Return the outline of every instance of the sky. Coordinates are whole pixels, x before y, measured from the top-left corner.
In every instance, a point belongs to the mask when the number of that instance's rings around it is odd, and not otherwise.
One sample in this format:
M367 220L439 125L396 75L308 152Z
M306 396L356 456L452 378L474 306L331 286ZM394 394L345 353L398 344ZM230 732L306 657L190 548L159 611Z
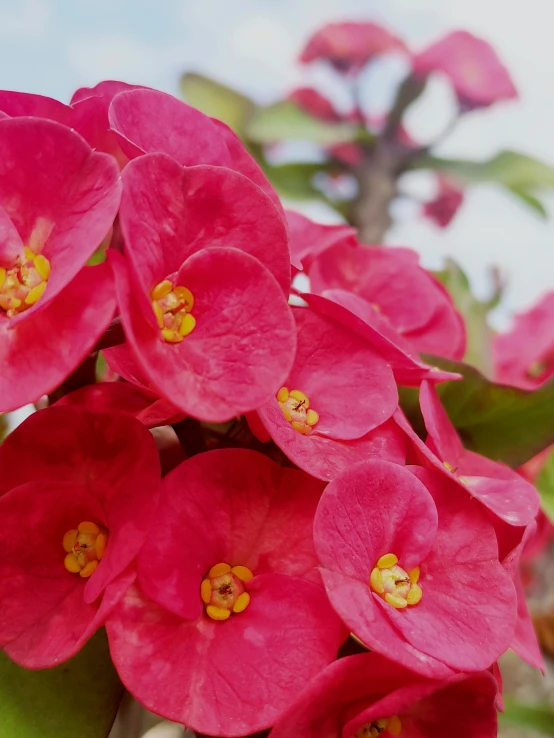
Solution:
M416 51L453 28L464 28L492 42L509 69L520 92L520 101L469 115L439 151L442 156L486 158L509 146L554 163L554 45L552 38L554 4L549 0L527 0L523 3L509 3L504 0L157 0L153 2L135 0L0 0L0 87L38 93L68 101L74 89L109 78L147 85L178 95L178 78L183 71L198 71L216 77L269 104L292 87L310 80L322 84L321 70L306 72L295 61L300 47L314 29L328 21L368 19L385 24L400 35ZM504 326L513 312L529 306L542 292L554 288L554 196L547 200L553 217L547 224L496 188L484 185L472 189L452 226L445 232L418 218L407 217L390 232L389 242L418 249L426 266L437 269L446 255L452 256L466 269L479 296L488 293L488 267L499 264L508 281L505 302L494 318L497 326ZM431 137L442 126L448 100L447 90L437 82L423 105L412 110L408 123L417 134ZM423 193L429 182L419 177L406 185ZM375 81L377 97L384 82ZM328 218L328 214L313 211L317 217Z

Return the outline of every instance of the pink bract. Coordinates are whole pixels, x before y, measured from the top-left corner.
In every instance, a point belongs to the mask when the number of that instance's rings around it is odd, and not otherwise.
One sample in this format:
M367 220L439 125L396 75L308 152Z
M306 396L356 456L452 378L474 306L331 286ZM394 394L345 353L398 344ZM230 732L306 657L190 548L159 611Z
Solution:
M436 224L439 228L446 228L451 222L461 206L464 198L463 190L457 186L447 178L443 176L437 176L438 192L435 198L427 202L423 205L422 212L424 216Z
M328 122L340 122L344 117L336 110L331 101L314 88L308 87L303 87L296 89L289 93L288 99L294 102L305 112L321 120Z
M526 389L533 389L554 375L554 291L548 293L535 305L531 309L516 316L512 328L508 331L495 336L493 344L493 356L495 367L495 375L498 381Z
M119 219L125 242L125 258L110 250L124 330L134 357L154 389L183 412L208 421L221 422L263 404L282 384L294 359L295 337L293 320L286 298L290 272L286 232L282 219L270 199L253 182L236 172L215 166L182 167L165 154L146 155L130 163L123 172L124 189ZM152 307L152 290L164 280L191 290L194 300L193 315L197 326L179 343L168 343L163 338Z
M8 411L37 400L60 384L90 351L109 323L115 310L111 277L105 264L92 268L85 265L111 228L120 201L120 185L117 166L109 156L93 151L79 135L58 123L42 119L22 117L0 120L0 231L2 235L0 262L5 280L11 269L19 274L31 254L33 259L38 255L49 263L45 292L34 303L10 317L5 309L0 309L0 355L4 369L0 382L0 411Z
M442 678L455 670L472 672L486 669L508 646L513 636L516 620L516 594L511 578L499 562L496 535L486 513L472 502L469 495L458 493L452 482L449 486L439 474L417 467L406 468L384 461L368 461L354 467L331 482L322 495L314 523L314 540L326 589L334 608L354 634L371 649L425 676ZM420 602L398 610L376 594L369 586L370 575L380 558L393 553L404 571L420 568L419 585L423 593Z
M402 40L381 26L370 22L344 22L328 24L319 30L309 39L300 56L300 62L308 63L318 60L328 61L340 72L346 73L350 72L357 73L370 61L376 56L395 51L407 51L405 44Z
M514 526L525 526L535 518L539 509L539 498L536 489L517 473L505 465L465 449L441 402L433 385L426 381L421 384L420 395L420 404L428 435L425 446L411 432L410 436L419 453L417 462L436 469L455 481L457 485L471 494L501 519Z
M346 225L326 225L314 222L298 212L287 210L286 215L289 228L290 238L291 263L296 270L300 271L308 268L314 258L327 249L342 242L349 244L356 243L356 231L353 227Z
M456 31L447 35L414 57L413 66L414 74L419 77L425 77L434 72L441 72L449 78L462 108L471 109L489 106L498 101L517 98L518 94L507 70L492 47L485 41L465 31Z
M394 422L386 423L397 407L398 399L396 384L389 365L368 341L308 308L293 308L297 331L297 351L292 369L283 385L290 391L298 390L308 397L309 406L320 418L307 434L300 432L287 419L275 397L257 411L268 433L294 463L318 478L326 480L331 479L350 464L365 458L382 455L402 462L406 451Z
M150 434L138 421L123 415L94 414L75 407L54 407L34 414L10 435L0 448L0 510L2 525L0 547L0 578L3 584L0 594L0 645L12 659L28 668L45 668L70 658L104 622L108 612L127 589L135 576L127 569L145 541L157 502L160 473L156 446ZM85 579L64 569L63 535L84 521L91 521L108 530L108 545L99 565L90 578ZM29 452L34 460L29 464Z
M281 468L264 456L248 450L230 449L204 453L187 460L163 479L161 502L150 539L139 559L137 584L114 610L107 625L114 663L127 688L146 706L164 716L211 735L239 736L269 727L288 708L303 684L333 660L345 633L326 600L317 572L312 537L313 516L323 485L302 472ZM255 577L244 583L251 599L246 609L221 622L207 617L200 594L201 584L211 567L221 562L250 568Z
M446 735L453 738L467 738L472 735L481 738L496 738L497 724L495 705L496 684L492 676L486 672L470 676L460 675L447 680L433 680L422 678L376 653L368 653L340 659L324 669L302 692L295 703L276 724L270 738L338 738L349 737L373 722L394 716L400 719L401 727L400 735L409 738L442 738Z
M465 351L465 330L462 317L455 309L448 294L440 284L419 265L417 252L403 248L382 248L374 246L356 246L343 243L326 250L314 260L309 272L312 292L320 294L325 290L338 289L350 292L362 298L404 338L408 340L416 351L425 352L456 359L461 359Z

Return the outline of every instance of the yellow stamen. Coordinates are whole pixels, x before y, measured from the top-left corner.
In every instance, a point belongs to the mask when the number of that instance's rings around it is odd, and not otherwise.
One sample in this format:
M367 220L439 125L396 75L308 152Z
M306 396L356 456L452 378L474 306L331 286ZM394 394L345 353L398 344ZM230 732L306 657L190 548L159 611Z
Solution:
M6 274L7 272L5 268L1 267L0 268L0 290L1 290L3 286L6 279Z
M75 554L73 553L67 553L64 559L64 565L67 571L74 573L79 573L81 569L80 565Z
M252 579L254 575L250 569L244 566L234 566L230 571L242 581L248 581Z
M233 613L240 613L244 611L247 607L250 602L250 596L247 592L243 592L237 599L233 606Z
M179 343L183 340L183 336L177 331L173 329L164 328L160 331L164 340L170 343Z
M188 288L181 286L176 286L173 290L179 301L184 304L184 308L188 314L192 311L194 304L194 298L192 292Z
M40 277L45 281L47 281L49 277L51 270L51 266L49 261L42 254L38 254L33 258L35 268Z
M290 421L293 428L294 429L303 434L307 434L309 430L309 427L307 427L301 423L296 421Z
M89 562L83 567L79 573L82 578L89 578L94 572L99 565L98 561L93 560Z
M396 609L402 609L407 607L408 603L406 599L398 595L386 593L384 598L386 602Z
M226 563L220 563L213 566L210 570L208 574L208 578L213 578L221 576L231 571L231 566Z
M414 568L410 570L407 572L410 579L411 584L414 585L418 582L420 574L420 568L418 567L414 567Z
M100 531L99 526L92 522L88 521L84 521L79 524L77 528L78 532L84 534L93 535L97 535Z
M377 594L381 594L384 592L384 588L382 576L381 572L379 568L375 567L372 571L370 577L370 586Z
M72 552L78 533L77 529L74 529L67 531L63 538L63 547L66 552Z
M396 714L388 719L387 724L387 730L391 735L396 736L400 734L402 726L400 718Z
M422 596L422 591L421 587L417 584L412 584L412 585L406 599L407 599L407 604L411 605L415 605L421 600Z
M294 399L301 403L306 411L309 407L309 400L307 396L302 392L298 390L293 390L288 394Z
M164 317L163 312L158 302L154 301L152 303L153 310L160 330L164 328Z
M46 282L43 282L38 285L30 290L24 301L26 305L30 306L35 304L40 298L43 294L46 288L47 284Z
M206 579L201 582L201 598L205 604L209 604L211 598L212 590L210 580Z
M179 329L179 334L184 337L190 334L194 329L196 325L196 321L194 317L191 313L187 312L181 321Z
M278 402L285 402L289 397L289 392L287 388L286 387L282 387L277 394L277 398Z
M163 280L154 287L151 292L151 296L152 300L158 300L166 296L172 291L173 287L172 283L168 280Z
M398 558L394 554L390 553L382 556L378 559L377 564L378 569L386 569L392 567L398 563Z
M97 536L95 543L95 550L98 560L101 560L104 554L106 548L107 542L107 536L100 532Z
M291 414L285 406L282 406L282 411L285 418L288 422L291 422L292 420L292 416Z
M221 621L228 619L231 615L231 611L220 608L210 605L206 606L206 612L209 617L214 620Z
M28 247L24 247L24 255L26 260L31 262L34 261L35 255L34 251Z
M316 425L319 420L319 414L311 408L307 410L306 417L306 422L309 427Z

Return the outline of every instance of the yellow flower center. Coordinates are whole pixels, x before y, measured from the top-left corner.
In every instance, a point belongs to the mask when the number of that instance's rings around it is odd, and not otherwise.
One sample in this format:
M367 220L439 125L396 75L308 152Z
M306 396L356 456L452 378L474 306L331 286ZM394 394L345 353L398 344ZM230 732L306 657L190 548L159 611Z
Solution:
M246 590L244 583L252 579L254 575L246 566L231 566L226 563L220 563L213 566L201 584L201 596L207 615L214 620L227 620L232 613L237 614L242 612L249 606L250 596Z
M194 297L190 290L182 286L174 286L170 280L163 280L154 287L150 294L152 307L160 329L162 337L168 343L179 343L195 329L196 321L191 311L194 305Z
M309 434L319 419L319 414L310 407L309 397L299 390L293 390L289 391L286 387L282 387L277 394L277 400L285 418L295 430L305 435Z
M417 584L420 573L419 566L407 571L398 565L398 559L394 554L390 553L380 557L370 575L369 584L371 590L377 594L395 609L403 609L410 605L416 605L422 598L422 588Z
M355 734L354 738L375 738L383 733L398 737L401 731L401 719L396 715L389 718L381 719L371 722L359 729Z
M104 554L108 540L108 531L92 522L84 521L79 524L76 529L69 530L63 537L63 547L66 552L64 564L67 571L78 574L85 579L93 574Z
M0 266L0 307L10 318L34 305L42 296L46 288L51 269L50 261L41 254L35 254L30 248L25 247L23 257L19 258L15 266L8 269Z

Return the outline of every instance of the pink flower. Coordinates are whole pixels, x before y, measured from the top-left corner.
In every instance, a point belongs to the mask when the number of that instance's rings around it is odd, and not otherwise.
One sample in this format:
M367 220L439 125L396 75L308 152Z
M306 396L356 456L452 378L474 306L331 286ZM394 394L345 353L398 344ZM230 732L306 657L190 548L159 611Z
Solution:
M513 636L516 619L516 594L512 580L499 561L495 531L484 510L436 473L417 467L405 468L380 459L356 465L332 481L323 493L315 518L314 539L324 583L332 605L348 627L367 647L419 673L439 678L450 675L452 670L479 671L488 668L508 646Z
M160 471L157 451L151 435L138 421L120 414L93 414L74 407L55 407L35 413L10 435L0 447L0 575L0 645L13 660L28 668L42 668L52 666L73 656L103 623L110 609L123 594L133 579L128 568L146 539L157 501Z
M293 320L287 301L290 270L285 225L269 197L243 175L225 168L208 166L182 167L165 154L152 154L130 162L122 174L124 186L119 218L125 243L125 257L110 250L123 327L135 359L155 390L183 412L208 421L220 422L259 406L282 385L294 358L295 337Z
M137 582L113 612L107 625L113 661L128 690L148 708L201 732L221 736L240 736L270 727L291 703L304 684L335 658L344 631L325 598L315 566L312 536L313 516L323 485L301 472L280 467L262 455L247 450L229 449L200 454L182 463L163 480L161 501L151 536L139 558Z
M406 52L406 46L402 40L382 27L370 22L344 22L328 24L319 30L309 39L300 56L300 62L308 63L318 60L328 61L341 73L357 73L376 56L391 52L398 51Z
M525 526L535 518L539 509L539 497L535 488L514 471L505 465L465 449L459 437L438 397L436 390L429 382L423 381L420 391L420 404L428 435L425 445L399 414L395 416L411 440L414 450L416 463L431 469L436 469L444 476L454 481L460 489L464 489L479 500L487 509L512 526Z
M513 327L507 332L496 336L493 345L493 356L495 367L495 375L498 381L525 389L533 389L554 375L554 291L548 293L531 309L516 316Z
M450 223L459 209L463 201L464 195L463 191L444 176L438 176L437 181L439 190L437 196L432 200L427 202L423 205L422 212L425 217L432 221L440 228L446 228Z
M0 120L0 231L2 235L0 250L0 359L3 368L0 379L0 411L9 411L36 400L57 387L79 364L91 350L109 323L116 308L108 266L85 267L87 262L109 231L117 212L120 196L117 165L108 155L92 151L89 145L73 131L56 122L26 117Z
M366 653L340 659L324 669L303 691L294 704L276 724L271 734L272 738L339 738L346 736L356 738L371 738L379 735L434 738L468 738L475 735L481 738L497 738L497 716L495 706L496 682L489 672L472 675L459 675L450 679L434 680L422 678L376 653Z
M465 329L462 318L453 306L451 298L439 282L419 265L418 256L414 251L403 248L357 246L341 243L324 251L314 260L309 272L312 292L321 293L325 290L338 289L350 292L365 300L396 332L409 341L417 352L432 353L449 358L461 359L465 351Z
M330 247L341 243L356 244L356 229L345 224L329 225L315 222L295 211L287 210L285 214L288 222L290 237L291 264L297 271L301 271L309 267L313 259Z
M319 479L330 480L351 464L369 457L383 457L403 463L405 452L401 434L393 422L388 423L398 404L397 388L390 366L368 341L333 321L323 317L308 308L293 308L297 330L297 351L291 371L276 395L258 410L262 424L275 442L295 464Z
M517 98L518 94L508 72L491 46L486 42L465 31L456 31L447 35L414 57L413 65L414 73L417 77L424 78L435 72L441 72L449 78L462 108L469 110L482 107L487 107L498 101Z

